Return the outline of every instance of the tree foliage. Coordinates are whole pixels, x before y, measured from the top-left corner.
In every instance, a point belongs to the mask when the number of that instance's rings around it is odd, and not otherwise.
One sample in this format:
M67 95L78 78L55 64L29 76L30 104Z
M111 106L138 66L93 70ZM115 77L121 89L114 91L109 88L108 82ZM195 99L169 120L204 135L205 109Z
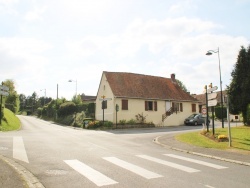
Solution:
M229 86L228 87L228 93L230 101L230 112L234 114L242 113L243 119L244 124L247 124L247 122L250 117L247 116L247 110L248 104L250 104L250 54L250 45L247 49L243 47L241 47L241 48L238 55L237 61L231 74L232 78L232 80Z
M186 87L183 83L184 82L179 81L181 80L176 79L177 84L181 87L181 89L185 91L185 92L189 92L188 91Z
M9 95L5 97L4 104L5 102L5 107L9 109L14 113L17 113L19 111L20 105L19 97L15 89L15 84L13 80L9 79L5 80L2 84L8 87L9 89Z

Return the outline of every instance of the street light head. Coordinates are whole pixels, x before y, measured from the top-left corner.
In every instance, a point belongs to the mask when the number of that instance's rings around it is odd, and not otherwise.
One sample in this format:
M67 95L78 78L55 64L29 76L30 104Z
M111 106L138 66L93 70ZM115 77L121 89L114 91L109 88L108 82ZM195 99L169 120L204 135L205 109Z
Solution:
M68 82L72 82L72 80L68 80Z
M207 55L211 55L213 54L209 51L205 54Z

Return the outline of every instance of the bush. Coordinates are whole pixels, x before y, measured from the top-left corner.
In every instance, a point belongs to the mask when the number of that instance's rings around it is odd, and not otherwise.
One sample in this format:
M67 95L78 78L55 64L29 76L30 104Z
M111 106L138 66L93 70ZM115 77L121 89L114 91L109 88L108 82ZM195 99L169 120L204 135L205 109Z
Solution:
M95 129L99 127L100 127L100 122L98 121L90 121L89 120L87 129Z
M71 115L75 112L77 111L77 109L75 103L71 102L66 102L62 104L61 104L59 108L58 113L59 117Z
M113 127L113 122L109 121L105 121L103 126L109 128Z
M42 116L42 112L43 108L39 107L37 110L37 116L40 117Z
M132 119L130 119L127 123L127 124L134 125L136 124L136 120Z
M222 119L221 108L221 106L217 106L213 109L215 109L215 115L218 119ZM223 119L227 118L227 111L226 107L223 107Z
M142 114L138 114L135 116L138 123L143 124L146 122L146 116L143 115L143 112Z
M124 119L122 120L121 121L120 119L119 124L124 125L126 124L126 120Z
M61 124L69 126L69 125L73 125L74 121L74 116L73 115L70 115L66 116L58 118L56 122L60 123Z

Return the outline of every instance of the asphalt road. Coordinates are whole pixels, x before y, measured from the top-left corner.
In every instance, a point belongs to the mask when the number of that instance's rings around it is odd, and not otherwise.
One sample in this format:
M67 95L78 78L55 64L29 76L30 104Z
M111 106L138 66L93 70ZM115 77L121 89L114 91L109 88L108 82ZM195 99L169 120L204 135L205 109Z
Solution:
M250 171L249 167L201 157L166 149L152 142L155 137L180 131L181 132L202 127L185 126L147 129L133 129L105 131L96 131L80 129L75 129L61 126L32 117L23 116L19 116L22 123L22 129L12 132L0 133L0 154L13 159L26 168L35 175L46 188L75 188L82 187L120 187L124 188L139 187L182 187L204 187L212 188L227 187L249 187L250 183L249 177Z

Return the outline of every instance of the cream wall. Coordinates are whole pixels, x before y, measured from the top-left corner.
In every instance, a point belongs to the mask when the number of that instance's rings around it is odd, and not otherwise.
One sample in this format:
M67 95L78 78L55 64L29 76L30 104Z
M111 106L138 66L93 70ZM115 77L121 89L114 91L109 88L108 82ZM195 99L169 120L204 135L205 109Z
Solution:
M182 102L183 106L183 112L177 112L177 115L175 112L170 116L165 119L163 125L166 126L173 126L182 125L184 124L184 120L189 116L194 113L198 113L199 109L198 103L186 102ZM192 104L196 104L196 112L192 112Z
M128 101L128 110L122 110L121 98L117 98L113 100L115 101L113 109L115 109L115 105L118 104L119 106L119 110L117 114L117 122L120 122L119 121L124 119L128 121L132 119L136 120L136 119L135 115L144 113L143 114L143 116L146 116L146 122L152 122L157 126L172 126L183 125L184 123L184 119L191 115L191 114L195 112L192 112L192 104L194 104L195 103L187 102L182 102L183 106L183 112L180 112L174 113L170 116L168 116L162 123L162 114L164 114L166 110L166 101L157 101L157 111L145 111L145 99L127 99ZM197 102L196 107L196 113L198 113L198 104ZM113 122L116 122L116 117L114 111L114 117ZM156 101L154 100L149 100L152 101Z
M96 102L95 116L96 120L98 120L102 121L103 119L102 101L99 99L102 99L102 96L105 96L105 98L108 98L112 100L107 100L107 109L104 110L104 120L107 121L112 121L113 123L114 105L114 97L109 84L104 74L103 73L101 80L97 95Z

